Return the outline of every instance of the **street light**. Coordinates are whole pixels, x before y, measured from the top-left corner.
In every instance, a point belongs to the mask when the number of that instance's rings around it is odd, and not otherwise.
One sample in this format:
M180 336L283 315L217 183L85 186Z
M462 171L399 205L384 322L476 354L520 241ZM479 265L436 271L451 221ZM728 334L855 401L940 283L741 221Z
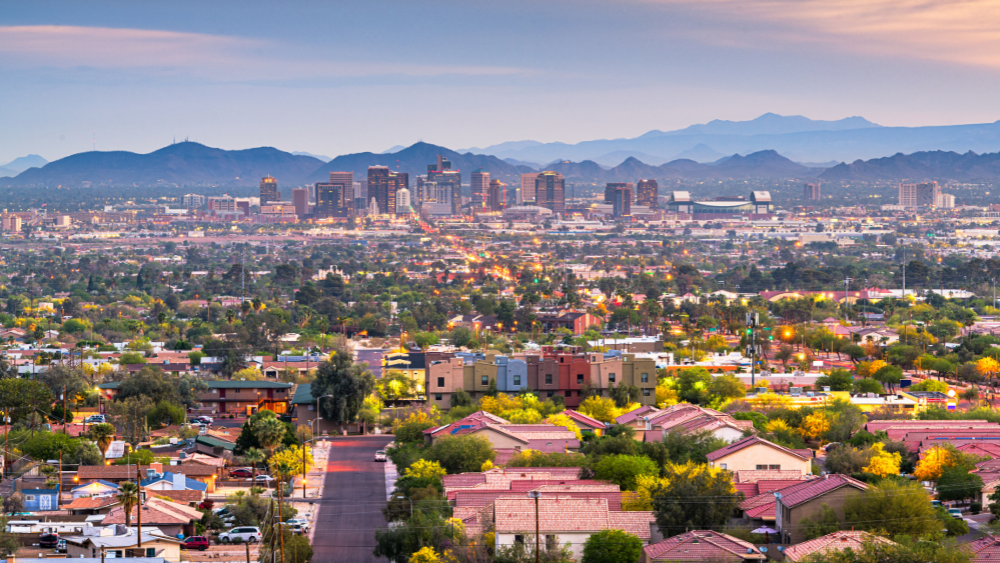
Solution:
M318 423L321 418L321 412L319 407L321 399L326 398L332 398L332 395L327 394L316 398L316 411L317 415L313 422L314 428L315 428L313 433L317 434L319 430L319 425Z
M536 563L540 563L540 543L539 504L539 500L541 496L541 491L534 490L528 492L528 497L534 499L535 503L536 537L536 549L535 556Z

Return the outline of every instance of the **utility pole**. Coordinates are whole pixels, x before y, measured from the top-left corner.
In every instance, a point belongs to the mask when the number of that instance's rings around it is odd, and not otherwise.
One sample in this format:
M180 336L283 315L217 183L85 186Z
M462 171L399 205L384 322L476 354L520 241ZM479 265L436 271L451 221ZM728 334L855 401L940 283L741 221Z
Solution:
M67 428L66 424L67 418L67 410L66 412L67 404L67 388L65 384L62 395L63 401L63 433L67 435Z
M536 546L535 559L536 563L540 563L540 534L539 511L539 500L541 496L541 492L536 490L534 491L529 491L528 496L534 499L535 503L536 537Z
M56 510L60 510L60 505L62 490L63 474L62 467L62 451L60 448L59 455L59 465L57 493L56 504Z
M142 549L141 534L141 522L142 500L141 480L140 471L140 464L137 456L136 470L137 498L137 548Z
M250 547L249 549L250 542L243 542L245 543L246 551L246 563L251 563L250 560Z
M759 324L759 312L746 312L746 322L749 339L749 343L748 347L751 359L751 389L755 388L755 378L756 356L757 349L756 344L756 329Z

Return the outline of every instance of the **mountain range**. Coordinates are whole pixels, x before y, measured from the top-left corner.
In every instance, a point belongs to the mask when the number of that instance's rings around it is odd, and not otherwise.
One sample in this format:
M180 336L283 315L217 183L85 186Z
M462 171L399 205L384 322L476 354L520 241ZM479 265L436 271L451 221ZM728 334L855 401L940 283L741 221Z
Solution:
M46 159L36 154L31 154L23 157L19 157L8 163L0 166L0 177L12 177L32 167L41 167L48 163Z
M7 185L78 185L85 181L95 185L140 185L173 184L238 186L257 185L263 176L271 175L286 183L298 183L323 164L321 160L307 156L299 156L268 147L231 151L208 147L193 141L173 144L148 154L140 154L123 151L100 152L92 151L75 154L47 164L40 168L31 168L12 178L0 179L0 183Z
M851 162L858 159L880 158L900 152L907 153L938 150L962 152L970 151L987 152L1000 150L1000 122L964 125L913 127L884 127L860 117L851 117L834 121L819 121L800 116L785 116L769 113L752 120L739 122L717 120L672 131L654 130L635 138L597 140L571 144L557 142L543 143L528 140L504 143L470 150L517 161L546 163L561 160L583 161L590 160L602 165L614 165L630 155L656 165L680 158L689 158L703 163L712 162L719 155L739 153L744 155L764 150L775 150L795 162Z
M816 176L824 170L810 168L794 162L771 150L764 150L744 156L737 154L720 159L710 164L701 163L688 159L678 159L656 167L631 156L618 166L607 169L593 161L587 160L581 162L561 161L548 164L543 169L557 171L568 179L590 182L607 182L611 181L630 182L645 178L674 179L727 178L737 179L754 178L810 178Z
M980 154L970 151L963 153L940 151L924 151L907 155L898 153L890 157L874 159L866 161L858 160L849 164L842 163L826 170L819 177L826 180L856 180L873 181L877 180L920 179L955 180L961 181L994 180L1000 178L1000 152L984 154Z

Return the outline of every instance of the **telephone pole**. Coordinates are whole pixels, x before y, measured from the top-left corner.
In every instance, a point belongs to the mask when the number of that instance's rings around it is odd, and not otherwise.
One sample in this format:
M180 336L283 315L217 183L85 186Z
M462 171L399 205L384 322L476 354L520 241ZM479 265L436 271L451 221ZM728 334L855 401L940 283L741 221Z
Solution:
M759 324L759 312L746 312L747 335L749 336L749 343L747 347L750 354L751 362L751 389L755 389L755 374L757 350L756 341L756 329Z

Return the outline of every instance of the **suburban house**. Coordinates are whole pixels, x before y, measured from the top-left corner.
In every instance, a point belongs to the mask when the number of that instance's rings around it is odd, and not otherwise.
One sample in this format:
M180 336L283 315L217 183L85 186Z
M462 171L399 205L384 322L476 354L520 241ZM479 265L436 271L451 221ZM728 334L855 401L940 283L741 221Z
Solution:
M494 463L498 465L504 464L520 451L529 449L546 453L564 453L578 450L581 445L574 432L565 427L545 423L529 424L511 424L501 418L484 411L478 411L461 420L445 426L424 430L425 442L431 444L437 440L451 436L473 434L487 438L497 453Z
M313 397L311 384L303 383L296 386L291 402L291 422L295 427L304 426L309 428L314 435L338 434L343 430L350 432L360 432L360 423L349 423L342 425L318 416L317 407L317 399ZM325 397L319 400L330 400Z
M832 551L842 551L849 548L857 552L867 543L873 543L894 544L890 540L867 532L853 531L840 531L787 547L784 552L785 560L795 562L804 561L815 554L822 554Z
M707 458L710 466L731 471L762 470L779 471L790 470L799 471L802 475L811 473L812 454L810 449L808 455L803 451L792 450L755 436L749 436L708 454Z
M199 400L205 408L211 408L216 414L236 414L249 416L260 410L270 410L278 414L283 414L289 411L292 384L288 383L272 381L241 381L223 380L221 381L206 381L209 389L202 394Z
M71 489L72 498L75 500L79 498L86 498L98 496L112 495L116 495L118 491L118 484L103 480L98 479L76 486Z
M1000 560L1000 536L992 535L986 535L964 546L972 553L972 563L990 563Z
M111 509L120 504L115 496L104 496L100 497L82 497L76 498L70 503L62 506L62 510L67 510L73 515L85 515L89 516L109 513Z
M184 536L191 535L195 532L194 523L200 521L203 515L200 511L189 506L158 498L147 496L147 500L141 505L143 525L156 526L163 534L176 537L180 534ZM111 510L101 523L105 526L126 523L124 508L120 506ZM141 508L133 507L130 522L137 522L137 511Z
M600 437L609 425L572 409L568 409L558 413L568 416L580 429L583 434L592 434Z
M76 477L82 481L99 480L114 484L119 484L124 481L134 481L136 477L136 466L112 465L110 466L80 466ZM220 469L210 466L196 464L170 465L171 472L182 474L207 485L206 493L213 493L216 488L216 482ZM152 469L159 473L163 471L163 466L160 462L139 467L139 476L145 475L146 469Z
M653 441L662 441L666 433L677 432L684 434L699 432L709 432L715 437L728 442L733 442L743 438L744 433L753 429L752 421L736 420L729 415L707 408L685 403L680 403L657 412L641 416L645 423L643 430L643 439L648 442Z
M23 489L19 492L23 495L25 510L30 512L59 510L58 503L59 490L57 485L57 488L49 489Z
M207 484L188 477L182 473L164 472L160 473L153 469L146 470L146 478L141 481L140 485L148 491L180 491L191 490L205 492L207 489Z
M766 556L752 544L743 540L718 532L707 530L698 530L685 533L645 546L639 563L670 563L710 561L714 563L747 563L767 560Z
M493 516L495 528L495 545L497 549L526 541L526 537L535 535L536 526L546 543L558 545L569 544L575 560L580 560L584 544L591 534L608 529L620 529L637 536L645 543L649 543L652 538L659 537L654 515L648 511L618 512L609 510L607 498L571 498L542 496L538 501L538 519L536 523L535 513L536 501L530 498L501 498L494 501Z
M815 519L821 515L824 505L833 509L839 521L844 522L843 508L848 498L863 493L869 487L864 483L844 475L836 474L829 474L782 490L780 496L776 495L776 515L775 524L784 539L784 543L795 544L805 541L804 529L797 524L804 518Z
M66 558L75 560L79 558L95 558L99 560L137 557L142 558L160 557L169 562L179 562L181 540L164 534L161 529L160 533L142 531L142 548L137 547L138 539L134 531L127 529L125 534L114 535L114 526L97 530L98 535L65 536L66 544Z

